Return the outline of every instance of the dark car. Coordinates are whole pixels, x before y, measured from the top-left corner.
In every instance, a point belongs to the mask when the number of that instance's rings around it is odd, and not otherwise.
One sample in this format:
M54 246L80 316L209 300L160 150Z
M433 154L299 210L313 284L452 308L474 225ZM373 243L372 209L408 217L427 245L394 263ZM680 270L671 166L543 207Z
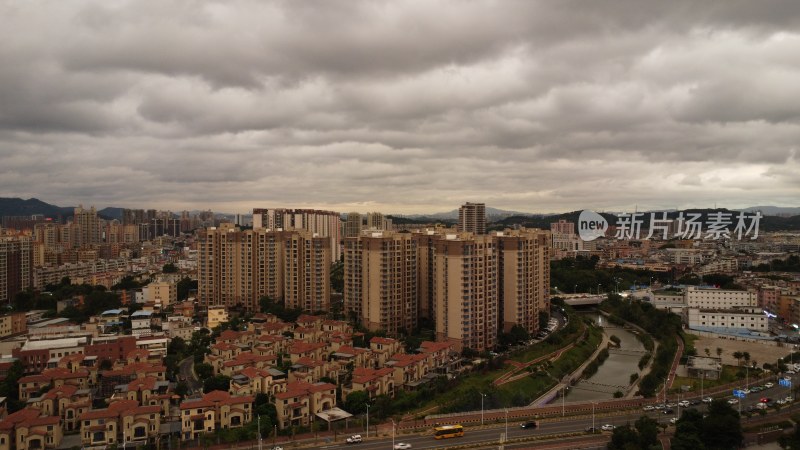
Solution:
M529 421L521 424L520 427L524 429L533 429L537 427L538 426L537 422L533 421Z
M586 433L599 433L600 431L598 428L594 427L587 427L585 430Z
M664 415L674 414L674 410L670 408L667 408L662 411Z

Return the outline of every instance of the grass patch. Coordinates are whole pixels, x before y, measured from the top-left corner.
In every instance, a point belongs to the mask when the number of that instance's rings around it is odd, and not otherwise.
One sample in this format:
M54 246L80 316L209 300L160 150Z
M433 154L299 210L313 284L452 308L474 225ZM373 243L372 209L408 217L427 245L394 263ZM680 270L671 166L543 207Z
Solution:
M745 381L747 377L746 368L726 365L724 365L719 380L713 380L705 379L702 383L704 389L711 388L735 382L740 380ZM691 391L700 391L701 383L701 379L688 377L676 376L672 388L669 392L674 393L680 392L682 384L691 386ZM759 369L751 369L749 372L751 382L760 376L762 371Z

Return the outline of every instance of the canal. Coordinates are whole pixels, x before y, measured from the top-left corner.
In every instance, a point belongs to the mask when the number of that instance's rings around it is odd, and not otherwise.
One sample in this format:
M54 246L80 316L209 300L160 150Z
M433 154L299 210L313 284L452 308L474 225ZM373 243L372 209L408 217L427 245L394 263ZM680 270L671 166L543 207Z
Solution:
M646 351L639 339L631 332L611 323L601 314L593 312L581 314L585 317L591 318L592 322L603 328L605 333L609 336L617 336L620 340L620 346L616 348L612 347L608 358L599 367L597 372L587 380L581 380L568 390L566 400L571 402L578 401L599 401L612 399L614 392L619 391L625 393L630 385L630 375L638 372L638 365L639 361Z

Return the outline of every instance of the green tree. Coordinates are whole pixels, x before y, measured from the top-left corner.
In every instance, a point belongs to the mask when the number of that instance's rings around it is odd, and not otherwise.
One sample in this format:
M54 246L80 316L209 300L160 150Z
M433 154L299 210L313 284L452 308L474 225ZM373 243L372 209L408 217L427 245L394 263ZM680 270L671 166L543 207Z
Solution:
M716 400L709 405L707 416L702 420L701 439L707 450L738 448L743 440L743 434L739 414L724 400Z
M169 274L178 272L178 268L175 264L171 263L166 263L162 268L162 273Z
M345 410L352 414L360 414L366 412L366 405L369 404L369 394L365 391L353 391L347 396L344 407Z
M176 287L177 291L177 299L180 301L185 300L189 297L189 293L193 290L197 290L198 286L198 281L192 279L188 277L184 277L178 282Z
M213 376L213 367L209 364L205 363L201 363L195 365L194 369L196 374L199 379L207 379Z
M634 425L639 435L639 448L646 449L657 444L658 442L658 422L655 420L647 416L642 416L638 419L637 419Z
M215 390L228 391L230 387L230 377L223 375L218 375L205 379L203 389L205 393L207 393Z
M188 386L186 382L184 381L179 381L176 385L175 390L175 394L184 397L188 394Z
M610 443L609 443L607 448L610 450L632 450L640 448L639 443L640 437L637 431L628 425L624 425L616 428L613 432Z

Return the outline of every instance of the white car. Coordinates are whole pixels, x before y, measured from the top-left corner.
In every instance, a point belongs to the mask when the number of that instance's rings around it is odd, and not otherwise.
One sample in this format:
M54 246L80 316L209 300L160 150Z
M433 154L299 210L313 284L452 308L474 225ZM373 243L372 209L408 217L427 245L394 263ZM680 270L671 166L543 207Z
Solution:
M611 424L605 424L601 426L601 430L604 431L613 431L615 428L615 426Z
M349 437L346 439L346 443L351 444L357 443L361 443L363 441L362 436L357 434Z
M643 407L644 412L645 411L651 411L655 410L655 407L651 405L647 405Z
M739 400L735 398L732 398L727 401L729 405L735 405L739 403Z
M683 400L678 403L678 406L683 407L688 407L690 406L690 402L687 400Z
M676 417L674 417L670 419L670 422L671 424L675 424L678 420L678 418Z
M751 390L747 388L742 389L742 391L744 394L750 394L751 392Z
M787 374L793 375L797 373L793 370L788 370L784 372Z
M703 404L704 403L711 403L713 402L713 398L711 397L706 397L702 399Z
M764 384L765 389L766 388L770 388L774 387L774 384L772 382L768 382Z
M407 450L412 448L411 444L401 442L394 445L394 450Z

